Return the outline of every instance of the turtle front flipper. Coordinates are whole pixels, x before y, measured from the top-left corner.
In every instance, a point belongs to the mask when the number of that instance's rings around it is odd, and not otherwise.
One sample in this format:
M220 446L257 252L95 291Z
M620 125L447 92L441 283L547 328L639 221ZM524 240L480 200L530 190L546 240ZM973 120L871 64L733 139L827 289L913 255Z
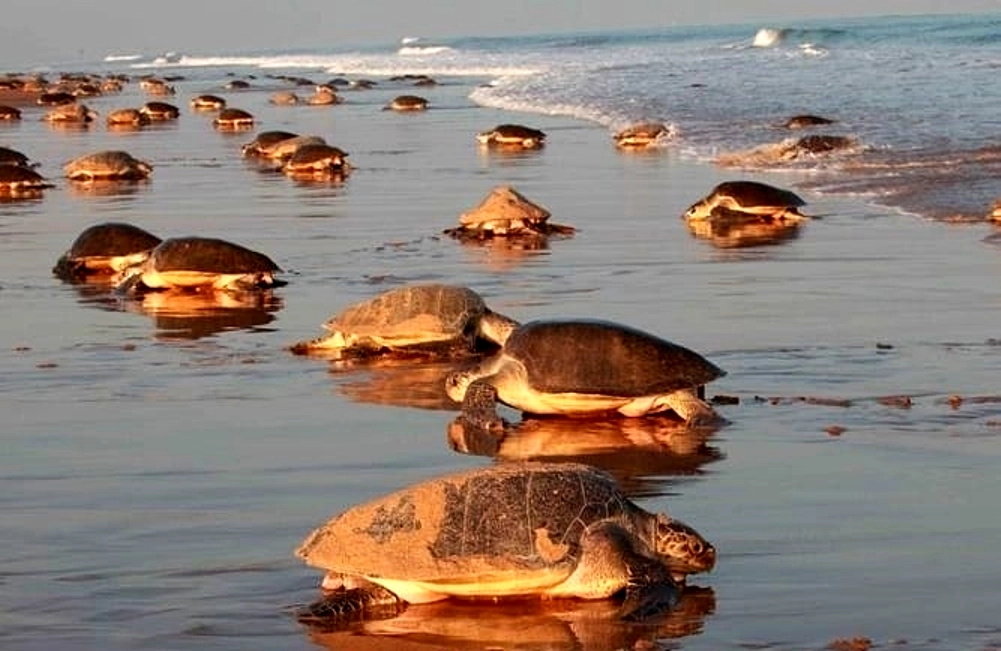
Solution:
M629 573L629 582L626 588L623 602L619 612L621 618L628 621L638 621L659 615L672 608L679 602L681 591L666 569L661 563L637 554L633 554L624 559Z
M497 389L485 379L478 379L469 384L462 402L462 413L457 420L466 430L475 429L498 436L502 436L508 424L497 412Z
M299 609L295 614L297 620L301 623L316 627L337 628L362 620L388 619L397 616L405 607L405 603L394 594L382 586L372 584L362 587L336 590L326 594L320 599Z

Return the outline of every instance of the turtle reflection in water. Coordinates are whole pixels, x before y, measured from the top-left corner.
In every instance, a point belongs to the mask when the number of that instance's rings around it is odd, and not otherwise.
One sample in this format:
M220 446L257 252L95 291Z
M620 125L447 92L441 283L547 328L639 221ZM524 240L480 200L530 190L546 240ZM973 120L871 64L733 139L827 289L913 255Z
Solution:
M652 514L631 503L608 474L582 464L511 463L456 473L420 483L343 512L308 535L295 553L308 564L325 570L323 598L298 612L301 621L363 619L380 610L453 598L553 598L606 599L621 594L625 597L618 616L640 620L670 609L678 600L680 587L688 574L710 571L716 563L716 549L691 527L664 514Z
M276 314L283 306L283 301L269 289L249 292L146 292L134 300L118 301L119 309L140 313L151 318L155 326L157 339L194 340L224 332L262 328L275 320Z
M780 244L798 238L802 224L800 220L773 219L723 207L717 205L706 218L687 220L687 226L694 237L707 240L716 247L722 249L731 249Z

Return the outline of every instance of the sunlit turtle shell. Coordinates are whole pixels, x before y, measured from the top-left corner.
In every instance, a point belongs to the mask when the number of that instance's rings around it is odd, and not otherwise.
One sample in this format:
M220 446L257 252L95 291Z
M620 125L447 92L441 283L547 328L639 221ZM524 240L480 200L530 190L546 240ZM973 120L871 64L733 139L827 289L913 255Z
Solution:
M149 163L135 158L125 151L117 150L106 150L80 157L71 161L64 166L64 172L69 179L77 181L116 180L138 180L148 178L153 168Z
M93 225L84 230L74 241L70 247L58 260L53 269L53 273L63 279L74 280L96 275L109 275L119 272L128 267L143 262L153 248L161 242L160 238L132 224L112 222Z
M217 117L213 120L213 124L216 128L224 130L234 130L250 128L254 125L254 118L252 114L244 110L236 108L224 108L219 112Z
M168 121L178 119L180 115L180 108L170 103L159 101L151 101L145 103L143 107L139 110L152 121Z
M429 108L430 104L428 100L422 97L411 95L399 95L388 103L384 109L402 112L410 112L423 111Z
M106 122L108 126L123 126L138 127L146 125L150 123L150 118L139 109L127 108L110 111L106 117Z
M547 135L540 130L516 124L501 124L490 130L477 134L476 138L479 143L487 146L516 147L524 149L536 149L543 146Z

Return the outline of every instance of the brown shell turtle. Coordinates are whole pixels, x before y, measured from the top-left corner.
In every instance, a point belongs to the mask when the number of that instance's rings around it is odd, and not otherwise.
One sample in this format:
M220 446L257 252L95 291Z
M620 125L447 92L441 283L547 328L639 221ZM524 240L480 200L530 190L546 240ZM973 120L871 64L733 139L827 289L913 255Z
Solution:
M446 391L453 400L463 404L463 414L471 425L492 429L503 424L495 409L496 400L529 414L550 415L620 414L633 417L671 410L685 422L694 425L718 424L721 418L699 395L704 384L725 375L723 371L694 351L637 329L616 323L594 320L546 320L527 323L512 332L499 353L469 369L453 372L446 380Z
M262 131L251 141L243 145L241 149L243 157L252 157L265 156L265 152L269 151L276 145L282 141L297 137L298 134L280 130Z
M282 169L285 174L291 176L318 176L343 175L351 169L346 159L348 154L339 148L323 143L308 143L300 145L285 162Z
M45 114L41 120L52 123L71 124L86 124L93 121L99 114L82 104L75 103L58 106Z
M57 261L53 269L55 275L66 280L76 280L94 276L106 276L119 272L128 267L143 262L152 250L161 242L160 238L139 227L126 223L108 222L94 225L87 228L76 238L69 248Z
M391 100L384 108L384 110L391 110L401 112L414 112L423 111L429 108L430 104L428 100L422 97L413 95L400 95Z
M307 98L306 103L315 106L336 105L343 101L336 93L333 88L323 85L316 87L314 94Z
M297 613L300 621L330 625L370 617L373 611L450 599L550 598L605 599L625 593L619 616L636 621L662 613L675 605L686 575L712 570L716 560L716 549L692 527L665 514L647 512L629 500L609 474L581 463L511 463L463 471L425 481L343 511L311 533L295 552L308 564L326 571L323 598Z
M269 96L269 103L278 106L292 106L301 103L301 101L297 94L291 91L278 91Z
M809 128L815 126L828 125L834 123L834 120L820 116L809 114L800 114L791 117L783 123L782 127L793 130Z
M273 144L267 145L259 146L255 155L268 160L283 163L288 160L301 148L307 146L327 146L326 142L321 136L309 135L307 136L295 136L291 138L276 140Z
M175 120L179 118L180 114L180 108L168 102L156 101L151 101L145 103L139 110L152 121L158 122Z
M755 215L763 219L793 221L800 220L805 217L798 209L807 203L793 192L755 181L727 181L719 184L704 198L690 206L684 215L685 220L709 219L717 207Z
M224 98L210 94L201 94L191 99L189 103L192 109L197 110L220 110L226 107L226 101Z
M244 110L236 108L224 108L218 113L217 117L213 120L213 124L217 129L224 130L238 130L251 128L254 124L254 118L252 114Z
M37 172L29 167L18 165L9 164L0 166L0 195L14 196L24 193L32 196L39 191L54 186Z
M53 107L74 104L77 100L75 95L67 91L53 91L51 92L45 92L39 95L36 99L36 104L43 106Z
M152 172L152 167L149 163L135 158L129 153L119 150L105 150L77 158L65 164L64 169L65 175L70 179L76 181L139 180L148 178Z
M22 115L20 110L15 107L4 105L0 105L0 121L16 121L21 119Z
M511 147L526 149L534 149L541 148L545 142L546 134L540 130L516 124L501 124L490 130L479 133L476 137L478 143L488 146Z
M328 335L309 341L301 342L291 347L292 352L298 354L332 351L339 355L360 357L383 356L446 356L467 355L482 347L483 342L497 346L502 345L511 331L519 324L514 320L490 310L480 295L467 287L437 284L407 285L384 292L370 299L351 305L329 319L324 325Z
M140 127L150 124L150 118L139 109L129 108L124 108L111 111L106 115L106 124L110 127Z
M533 236L557 234L569 235L575 232L575 228L549 223L550 211L530 201L510 186L498 186L475 208L460 215L459 227L447 229L443 233L459 239L483 239L497 237Z
M615 133L613 137L616 147L623 149L642 149L656 146L671 138L672 132L668 126L660 122L643 122L631 125Z
M180 237L164 240L153 249L145 261L123 271L118 283L118 290L125 293L140 293L151 290L186 290L191 291L232 290L243 291L281 286L286 283L275 278L275 273L282 270L267 255L224 240L200 237Z

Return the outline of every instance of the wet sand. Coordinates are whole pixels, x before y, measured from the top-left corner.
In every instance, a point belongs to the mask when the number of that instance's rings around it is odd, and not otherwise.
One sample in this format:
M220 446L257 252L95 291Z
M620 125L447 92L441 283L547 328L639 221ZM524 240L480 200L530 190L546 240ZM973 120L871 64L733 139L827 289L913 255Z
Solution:
M39 201L0 204L2 411L0 490L6 544L0 550L0 645L5 649L91 648L240 649L431 646L477 648L498 644L497 629L526 631L520 648L609 648L671 638L685 649L822 649L835 640L864 636L882 647L905 640L911 649L984 649L999 644L1001 570L997 550L1001 407L998 402L1001 247L983 240L991 226L937 224L844 198L806 196L813 219L780 245L725 249L691 236L679 217L689 205L725 178L756 178L791 188L799 176L747 177L686 162L670 150L653 155L617 153L606 131L584 122L475 108L459 83L420 90L434 105L427 113L403 115L379 109L408 86L344 93L346 104L333 107L270 107L268 90L224 91L221 80L177 82L181 120L136 132L53 129L29 106L21 123L0 125L0 144L23 150L56 185ZM492 462L488 457L454 452L447 439L454 412L439 409L425 373L349 372L286 353L284 346L320 334L322 322L339 308L397 284L421 280L466 284L512 318L583 316L620 320L698 350L730 373L707 391L740 399L719 409L732 422L706 441L676 441L650 423L581 424L581 436L544 422L525 427L499 454L506 459L583 455L614 470L647 510L666 510L702 530L719 548L718 569L691 582L713 592L698 599L679 627L580 626L602 618L599 606L499 610L407 611L403 637L385 638L387 623L352 638L311 634L292 621L291 607L315 598L319 574L292 558L293 549L316 524L353 503L435 474ZM127 302L83 291L52 278L49 268L85 226L111 220L130 221L162 236L194 234L226 238L265 252L288 270L289 285L256 306L194 306L210 316L191 320L190 306ZM356 170L343 184L298 184L245 163L238 150L256 132L218 133L186 100L211 91L258 115L259 127L320 134L349 153ZM579 232L538 251L463 245L439 234L499 183L509 183ZM118 147L155 164L152 181L109 193L73 187L60 178L59 165L76 155ZM514 120L548 132L545 150L518 155L482 154L472 134ZM146 102L135 83L122 94L85 102L99 112ZM443 616L466 624L442 631Z

